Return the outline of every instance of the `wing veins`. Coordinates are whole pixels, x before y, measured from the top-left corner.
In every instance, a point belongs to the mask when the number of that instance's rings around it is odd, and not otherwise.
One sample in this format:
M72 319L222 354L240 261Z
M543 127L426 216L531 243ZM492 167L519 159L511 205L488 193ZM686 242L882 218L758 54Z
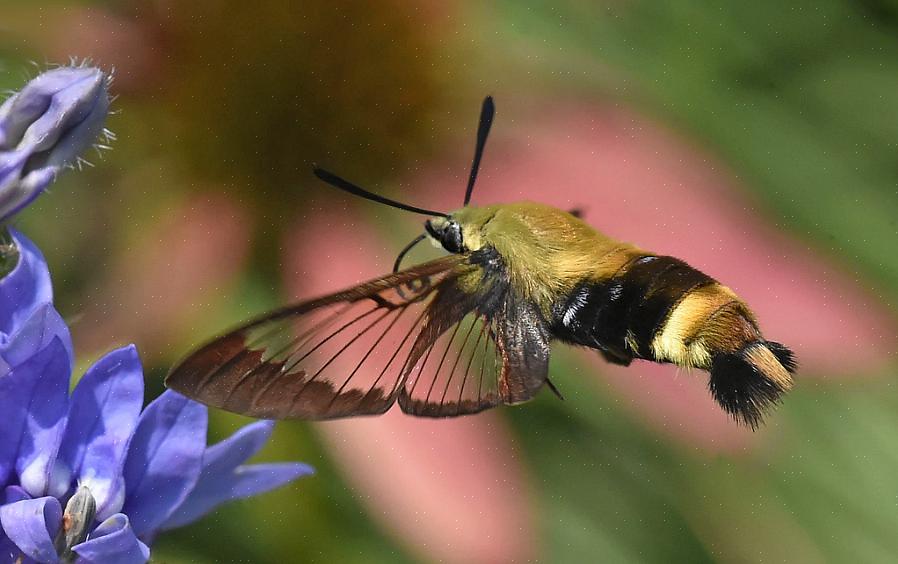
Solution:
M390 358L378 377L363 397L359 401L359 406L363 401L372 392L383 377L389 367L398 355L404 345L426 314L426 310L423 310L405 336ZM399 386L403 384L405 379L404 377L405 365L402 366L400 377L391 391L391 396L395 393Z
M492 338L493 347L495 351L495 334L493 330L493 324L492 320L486 327L490 336L485 342L483 354L481 361L481 365L478 390L478 403L482 402L482 392L484 376L484 371L487 359L489 355L488 350L491 343L490 338Z
M328 410L331 407L336 399L342 392L383 339L392 329L402 315L407 309L403 307L399 307L391 309L390 313L398 310L398 314L390 323L380 336L369 349L343 383L338 389L328 406Z
M224 362L214 367L206 374L201 379L197 386L197 390L202 392L217 375L236 364L248 354L257 351L244 345L244 347L234 354ZM281 327L272 327L268 332L264 334L264 340L277 333ZM257 344L263 337L252 341Z
M284 369L285 372L289 372L310 355L327 342L335 337L349 327L360 321L369 315L381 309L380 307L376 307L370 310L369 310L348 322L319 342L302 356L288 365L285 362ZM307 343L311 338L306 341ZM298 354L299 350L296 351Z
M321 320L311 328L302 333L292 340L284 347L280 349L273 355L268 358L273 359L288 351L295 346L296 353L319 333L337 321L345 313L357 302L348 302L336 312Z
M377 318L363 330L357 334L345 344L334 354L330 358L324 365L320 367L312 377L305 381L301 387L292 398L292 403L295 403L312 382L338 357L360 338L388 315L392 311L388 309L384 314ZM364 314L328 337L302 358L304 359L325 342L346 328L381 308L379 307ZM301 359L292 365L290 369L284 372L289 372L303 360Z
M434 348L433 346L429 347L424 355L423 361L419 367L417 376L413 384L411 389L408 393L409 397L411 398L421 378L421 376L425 367ZM414 351L415 350L411 350L406 360L406 367L402 368L404 372L411 360L411 357ZM413 366L408 370L414 370L414 366Z
M321 367L315 373L310 381L315 379L319 375L338 357L361 337L374 327L381 321L389 315L393 311L389 310L376 319L367 327L350 340Z
M271 361L296 346L300 339L306 339L298 345L297 350L331 324L350 308L353 304L349 303L338 312L321 321L313 327L290 341L269 357L267 361L260 362L244 373L231 388L223 401L226 405L243 384ZM270 331L266 333L264 338L259 338L252 341L258 344L285 328L276 324ZM234 356L240 358L254 350L247 347ZM278 374L285 374L290 371L283 365ZM266 382L260 394L269 388L273 384Z
M255 406L259 398L260 398L287 374L284 370L278 370L271 379L264 383L261 389L254 393L252 398L251 405ZM229 394L227 399L224 403L225 406L233 394Z
M209 371L197 385L197 391L202 392L217 375L238 363L247 355L259 350L246 343L243 348L233 355L226 361ZM253 345L257 345L266 341L273 336L283 330L283 327L275 323L269 330L258 337L252 340ZM294 346L296 342L304 336L321 328L320 323L302 335L291 341L277 353L269 358L269 360L288 350ZM264 361L243 374L238 381L238 386L250 375L254 373L258 369L264 366ZM353 304L348 304L341 311L323 321L329 322L346 311ZM253 326L246 326L241 332L249 331ZM227 400L233 395L233 389L228 395Z
M453 342L461 325L460 321L455 324L455 328L447 344L431 383L424 401L425 404L429 403L431 394L435 385L440 372Z
M459 362L464 353L464 350L476 324L476 317L471 324L459 350L454 363L449 373L449 377L447 380L440 402L440 411L442 408L450 385Z
M456 415L459 415L461 410L461 403L468 377L469 372L474 359L477 355L477 351L485 331L486 327L486 319L483 317L481 329L475 342L472 352L465 370L465 372L459 392L457 403ZM479 397L478 399L478 405L480 405Z

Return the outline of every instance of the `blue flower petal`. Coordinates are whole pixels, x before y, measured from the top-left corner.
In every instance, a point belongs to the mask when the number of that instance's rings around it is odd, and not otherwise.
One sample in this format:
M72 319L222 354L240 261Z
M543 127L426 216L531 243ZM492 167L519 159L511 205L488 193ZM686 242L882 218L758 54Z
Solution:
M33 370L29 370L22 376L34 379L33 391L29 402L23 406L26 410L25 423L16 462L20 485L33 497L47 495L51 477L64 432L68 407L68 395L70 374L67 357L59 340L55 339L47 348L49 357L35 374ZM10 376L18 372L17 367Z
M271 463L239 466L226 474L212 475L202 475L196 487L187 499L163 525L162 529L170 529L183 526L193 522L225 502L257 495L277 488L304 476L313 474L314 470L311 466L300 463Z
M21 550L8 538L0 530L0 562L7 563L17 562L17 558L22 556ZM23 564L24 564L24 557L23 559Z
M124 564L141 564L148 561L150 553L149 548L138 539L126 515L120 513L112 516L101 523L90 535L90 539L72 548L79 557L78 564L103 564L107 563Z
M58 563L58 557L53 544L53 539L58 531L62 521L62 509L58 500L52 497L41 497L43 498L25 500L0 507L0 524L6 534L25 555L41 563Z
M124 476L127 489L123 513L127 514L137 535L142 537L155 531L183 501L194 487L202 467L202 458L206 443L207 413L205 406L169 390L150 404L142 414L130 446L124 470Z
M0 430L0 483L7 483L13 468L18 471L22 487L33 496L40 496L45 494L61 440L66 417L69 380L69 357L64 346L59 338L55 338L49 345L0 379L0 410L3 420Z
M0 203L4 203L3 200L9 199L6 195L9 191L13 189L14 184L21 175L27 156L26 152L15 151L14 152L0 153L0 194L3 198Z
M73 360L72 344L69 330L63 319L51 304L47 303L34 310L33 314L18 327L16 332L4 342L0 339L0 377L4 376L14 367L29 359L38 351L46 347L54 338L58 338L64 344L69 361L69 368L71 372Z
M256 477L263 481L267 476L251 477L243 468L237 468L259 450L269 438L274 427L275 421L259 421L242 428L228 438L205 450L203 461L203 469L196 487L165 523L162 528L168 529L179 527L194 521L219 505L231 499L248 496L272 489L313 471L311 467L301 464L286 464L274 469L267 477L270 482L256 484L258 489L239 495Z
M244 462L261 449L269 438L275 426L275 421L263 420L245 426L226 439L206 449L203 458L203 467L202 476L217 475L231 472L235 468Z
M29 192L19 185L23 175L30 152L26 150L18 150L0 154L0 210L3 210L3 218L11 215L21 207L22 202L33 198Z
M38 307L52 302L52 288L48 269L43 256L33 243L20 233L11 229L10 232L19 252L19 261L13 270L5 277L0 280L0 333L7 335L15 332L16 328L26 321Z
M5 167L0 163L0 222L16 214L34 201L55 178L60 169L56 166L46 166L33 170L25 170L25 165L29 162L26 157L30 155L26 152L21 153L22 160L8 163L12 166ZM16 157L21 156L17 154L11 156Z
M143 372L136 348L132 345L109 353L90 368L79 382L71 397L67 425L57 464L64 467L62 471L90 489L97 506L97 520L102 520L120 510L123 497L121 475L129 442L137 426L143 399Z
M10 486L7 486L4 491L4 501L0 505L4 505L27 499L31 499L31 497L21 486L14 485Z

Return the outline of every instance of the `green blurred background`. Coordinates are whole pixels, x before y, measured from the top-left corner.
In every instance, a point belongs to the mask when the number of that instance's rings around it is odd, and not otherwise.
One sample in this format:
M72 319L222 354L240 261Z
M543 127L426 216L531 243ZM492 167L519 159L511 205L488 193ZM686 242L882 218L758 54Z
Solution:
M0 15L0 88L18 88L40 62L87 56L116 70L117 113L109 121L119 141L91 170L65 176L18 223L45 252L54 276L58 308L72 322L81 366L123 340L135 340L142 352L153 398L170 363L195 343L250 314L283 303L284 234L320 213L339 223L344 209L362 214L387 240L383 270L414 225L396 236L382 221L419 221L347 199L312 181L308 163L319 162L347 177L426 207L426 196L396 182L446 154L468 154L478 102L487 91L506 109L519 120L538 115L547 104L621 104L671 130L733 172L772 224L802 241L878 298L876 307L895 321L898 297L898 2L888 0L788 2L615 1L383 2L224 2L3 0ZM714 450L672 439L638 417L576 357L562 351L552 368L578 374L564 380L565 403L545 396L521 408L501 409L530 488L534 542L530 559L547 562L891 562L898 559L898 399L894 350L847 379L803 373L801 384L777 413L777 428L746 448ZM300 423L280 424L263 459L303 459L318 468L317 475L280 492L225 507L195 525L163 536L152 549L159 562L396 562L438 559L385 525L365 492L353 487L316 428ZM181 224L206 204L207 229L215 233L215 212L237 217L221 261L204 262L205 246L170 266L186 292L201 285L204 293L169 302L153 292L160 275L144 274L143 265L193 243ZM211 434L218 439L245 421L215 411ZM327 234L309 233L327 247Z

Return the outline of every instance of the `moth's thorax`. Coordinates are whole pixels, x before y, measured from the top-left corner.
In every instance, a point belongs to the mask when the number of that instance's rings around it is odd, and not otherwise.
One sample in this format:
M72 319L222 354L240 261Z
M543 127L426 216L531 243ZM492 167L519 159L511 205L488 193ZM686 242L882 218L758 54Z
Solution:
M501 257L513 285L525 295L536 302L544 312L550 310L553 303L582 280L600 277L618 262L622 264L639 249L631 245L619 242L603 235L570 213L550 206L528 202L464 208L449 215L460 225L466 251L475 251L488 247L495 249Z

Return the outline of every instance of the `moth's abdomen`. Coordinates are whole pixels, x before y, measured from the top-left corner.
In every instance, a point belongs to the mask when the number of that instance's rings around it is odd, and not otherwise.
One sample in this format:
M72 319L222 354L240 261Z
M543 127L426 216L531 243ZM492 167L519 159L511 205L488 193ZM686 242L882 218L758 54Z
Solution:
M710 388L714 397L726 411L753 427L757 425L767 407L792 385L791 373L794 369L791 351L781 345L764 341L750 310L732 291L686 263L673 257L638 254L630 259L610 277L582 281L568 297L553 308L553 332L556 337L565 341L599 349L609 361L627 365L634 358L673 363L684 367L705 369L711 372Z
M556 305L555 326L559 338L579 344L595 347L622 361L634 358L663 360L651 353L654 338L663 334L667 320L680 303L692 292L715 283L713 279L675 258L649 255L639 255L631 258L612 276L599 281L587 279L580 283L565 302Z

